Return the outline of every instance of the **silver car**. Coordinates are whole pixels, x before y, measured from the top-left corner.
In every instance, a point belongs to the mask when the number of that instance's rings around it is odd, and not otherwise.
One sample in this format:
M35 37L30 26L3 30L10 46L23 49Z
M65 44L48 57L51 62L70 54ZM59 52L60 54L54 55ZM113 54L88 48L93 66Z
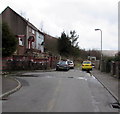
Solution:
M73 61L68 61L68 64L71 69L74 69L74 65Z

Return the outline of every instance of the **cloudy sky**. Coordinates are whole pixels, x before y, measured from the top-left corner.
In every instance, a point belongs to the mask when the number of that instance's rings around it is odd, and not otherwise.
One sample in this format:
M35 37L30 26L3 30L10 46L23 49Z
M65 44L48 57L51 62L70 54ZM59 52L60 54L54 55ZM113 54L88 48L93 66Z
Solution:
M15 11L27 19L34 25L39 29L41 29L52 36L59 37L64 30L68 35L70 30L75 30L79 36L79 40L78 38L80 48L91 49L100 49L101 47L101 36L100 31L96 31L93 29L101 29L103 34L102 36L103 40L102 46L103 45L103 50L117 50L118 48L118 4L119 0L0 0L0 12L1 12L8 6L9 6Z

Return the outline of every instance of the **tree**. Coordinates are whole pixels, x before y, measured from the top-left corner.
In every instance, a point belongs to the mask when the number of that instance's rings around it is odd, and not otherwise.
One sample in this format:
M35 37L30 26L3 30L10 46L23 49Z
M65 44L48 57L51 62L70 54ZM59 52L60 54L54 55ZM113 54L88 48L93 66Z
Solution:
M70 53L71 49L71 43L69 39L68 35L65 34L65 32L62 32L61 36L58 40L58 50L61 56L65 56L68 57Z
M68 57L74 59L80 56L80 49L79 49L77 40L79 36L75 34L77 33L74 31L70 31L70 36L65 34L65 32L62 32L61 36L58 40L58 50L60 55L63 56Z
M11 56L15 51L17 47L17 41L14 35L13 34L10 30L7 24L6 23L2 23L2 36L1 34L2 38L2 56L5 57Z
M77 47L78 47L78 42L77 41L79 37L79 35L77 35L75 30L71 31L70 32L71 37L70 35L71 44L72 46Z
M92 50L87 51L88 55L91 56L95 56L97 60L100 60L101 56L101 54L99 50L92 49Z
M40 23L40 28L41 32L44 32L44 22L42 20Z

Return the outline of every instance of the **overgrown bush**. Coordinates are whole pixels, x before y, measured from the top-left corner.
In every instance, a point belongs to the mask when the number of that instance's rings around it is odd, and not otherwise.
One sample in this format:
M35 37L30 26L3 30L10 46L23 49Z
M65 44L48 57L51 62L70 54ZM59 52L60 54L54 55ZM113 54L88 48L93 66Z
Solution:
M17 40L14 35L10 30L7 24L6 23L2 23L2 56L5 57L11 56L16 50L17 46Z

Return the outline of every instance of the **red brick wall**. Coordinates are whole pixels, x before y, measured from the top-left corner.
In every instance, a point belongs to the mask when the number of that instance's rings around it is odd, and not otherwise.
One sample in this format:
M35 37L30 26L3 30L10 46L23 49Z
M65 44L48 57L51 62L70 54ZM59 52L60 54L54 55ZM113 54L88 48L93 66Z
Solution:
M24 46L20 46L19 44L17 51L17 55L24 55L25 51L25 47Z

